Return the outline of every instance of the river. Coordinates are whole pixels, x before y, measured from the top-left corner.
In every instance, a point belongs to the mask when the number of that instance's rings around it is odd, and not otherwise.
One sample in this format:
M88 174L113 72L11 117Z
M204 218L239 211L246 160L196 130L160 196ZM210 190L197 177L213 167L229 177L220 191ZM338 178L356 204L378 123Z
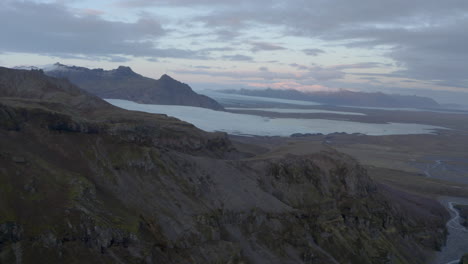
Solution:
M446 224L448 234L446 244L437 254L433 264L458 264L461 257L468 252L468 229L461 225L459 212L453 207L456 204L468 205L468 198L456 197L439 197L439 201L449 212L451 216L450 220ZM426 163L416 164L427 177L440 179L453 182L468 184L468 177L466 177L468 170L466 159L441 157L428 157L426 158L434 163Z
M450 220L446 223L447 229L449 233L447 238L447 242L440 252L437 253L436 260L433 264L454 264L458 263L460 259L464 254L468 253L468 229L460 224L460 219L459 212L454 207L455 204L463 204L468 205L468 198L450 197L443 197L438 200L450 211L451 216Z

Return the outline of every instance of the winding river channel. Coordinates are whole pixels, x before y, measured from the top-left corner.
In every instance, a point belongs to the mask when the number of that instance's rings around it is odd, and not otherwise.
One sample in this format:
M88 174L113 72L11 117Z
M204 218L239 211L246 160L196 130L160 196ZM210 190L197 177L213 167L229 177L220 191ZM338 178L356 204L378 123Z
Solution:
M468 253L468 229L460 224L460 219L459 212L454 207L455 204L463 204L468 205L468 199L464 198L454 197L443 197L439 199L443 204L450 212L451 216L450 220L446 223L447 229L449 233L447 239L447 243L437 255L436 260L434 264L454 264L458 263L460 259L464 254Z
M423 157L423 161L417 162L413 162L411 165L414 167L419 169L426 177L440 179L446 181L468 184L468 159L466 158L445 157L435 156L427 156Z
M435 261L431 264L458 264L461 257L468 252L468 229L461 225L459 211L453 207L457 204L468 205L468 198L456 197L450 197L439 197L439 202L449 211L451 218L447 221L446 225L448 233L446 244L436 255ZM458 183L468 184L468 178L466 177L468 170L466 159L458 159L443 157L427 157L432 163L426 163L414 164L424 173L426 177L435 178Z

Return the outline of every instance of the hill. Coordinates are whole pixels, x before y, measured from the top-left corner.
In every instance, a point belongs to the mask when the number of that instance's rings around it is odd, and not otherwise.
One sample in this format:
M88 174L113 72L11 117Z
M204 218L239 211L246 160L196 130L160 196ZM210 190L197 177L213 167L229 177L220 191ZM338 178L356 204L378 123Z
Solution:
M376 185L368 176L366 170L350 157L331 149L305 155L291 155L250 159L235 149L225 134L204 132L189 124L166 116L127 111L115 107L63 80L46 76L40 71L28 71L0 68L0 263L389 263L427 263L430 251L441 247L445 237L445 225L448 215L437 202Z

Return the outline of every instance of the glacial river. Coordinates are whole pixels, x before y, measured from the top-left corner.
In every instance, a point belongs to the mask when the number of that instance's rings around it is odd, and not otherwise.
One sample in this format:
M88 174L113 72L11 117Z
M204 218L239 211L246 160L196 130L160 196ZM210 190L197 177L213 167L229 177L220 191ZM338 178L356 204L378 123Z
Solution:
M468 252L468 229L460 224L460 218L458 210L454 209L454 204L461 204L468 205L468 199L464 198L452 197L444 197L439 199L443 204L449 210L451 215L451 219L447 222L446 226L449 233L446 245L442 249L437 255L434 264L457 264L462 256Z
M461 225L459 211L453 207L457 204L468 205L468 198L454 197L440 197L438 200L449 212L451 216L450 220L446 224L448 235L446 245L436 255L435 261L431 264L458 264L461 257L468 252L468 229ZM461 158L428 156L424 159L429 162L413 163L412 165L421 170L426 177L438 179L465 184L468 184L468 179L466 176L468 169L466 165L466 160Z

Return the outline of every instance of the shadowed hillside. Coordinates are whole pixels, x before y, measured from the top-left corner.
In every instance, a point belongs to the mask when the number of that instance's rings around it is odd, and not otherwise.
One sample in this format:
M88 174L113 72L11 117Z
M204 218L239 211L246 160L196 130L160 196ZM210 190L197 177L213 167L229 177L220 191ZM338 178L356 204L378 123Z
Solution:
M375 184L360 165L348 156L330 149L306 155L286 155L281 157L249 158L235 149L225 134L204 132L187 123L162 115L155 115L118 109L64 81L45 76L39 71L23 71L0 68L0 263L324 263L426 263L430 251L439 248L444 241L446 213L438 203Z
M47 75L58 78L65 78L85 90L102 98L128 100L140 103L152 104L181 105L201 107L216 110L223 110L223 107L214 100L206 96L195 93L188 85L175 80L167 75L163 75L159 80L148 78L133 72L131 68L122 66L116 69L108 71L101 69L90 69L82 67L68 66L56 63L52 68L45 70Z

